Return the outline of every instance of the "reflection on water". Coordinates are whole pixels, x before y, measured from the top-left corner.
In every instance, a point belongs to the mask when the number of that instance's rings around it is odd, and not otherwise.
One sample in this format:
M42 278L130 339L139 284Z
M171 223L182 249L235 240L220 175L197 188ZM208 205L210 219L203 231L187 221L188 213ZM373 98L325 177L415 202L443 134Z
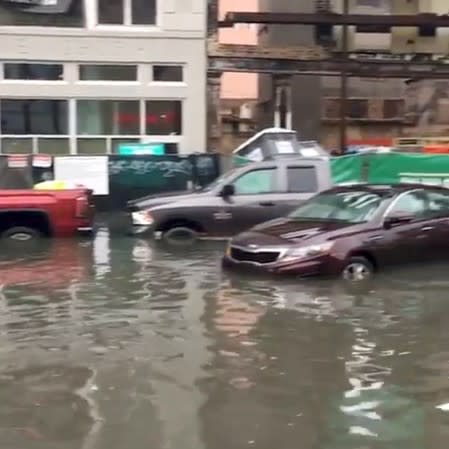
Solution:
M364 290L349 289L337 281L296 282L222 274L219 264L222 246L205 243L189 249L168 249L139 239L111 237L102 231L94 241L65 241L49 243L26 256L0 247L0 448L111 449L118 448L203 449L278 448L325 449L446 449L449 435L449 306L446 267L440 266L383 274Z

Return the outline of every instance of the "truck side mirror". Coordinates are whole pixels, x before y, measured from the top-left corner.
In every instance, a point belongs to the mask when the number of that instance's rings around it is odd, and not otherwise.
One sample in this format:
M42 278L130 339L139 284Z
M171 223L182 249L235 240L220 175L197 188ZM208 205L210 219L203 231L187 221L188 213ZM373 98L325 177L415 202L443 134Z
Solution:
M232 196L235 195L235 186L232 184L228 184L224 185L221 191L221 195L223 198L227 198Z

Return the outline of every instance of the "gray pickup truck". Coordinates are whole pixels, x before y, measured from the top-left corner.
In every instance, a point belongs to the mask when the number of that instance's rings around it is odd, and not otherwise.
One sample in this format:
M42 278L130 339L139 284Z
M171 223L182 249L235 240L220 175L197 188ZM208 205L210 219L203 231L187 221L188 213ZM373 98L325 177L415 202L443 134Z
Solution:
M193 191L151 196L129 202L127 207L133 235L151 232L157 239L180 240L199 238L225 238L234 235L259 223L285 215L316 194L331 187L331 177L330 162L328 158L316 158L295 157L252 163L229 171L204 188Z

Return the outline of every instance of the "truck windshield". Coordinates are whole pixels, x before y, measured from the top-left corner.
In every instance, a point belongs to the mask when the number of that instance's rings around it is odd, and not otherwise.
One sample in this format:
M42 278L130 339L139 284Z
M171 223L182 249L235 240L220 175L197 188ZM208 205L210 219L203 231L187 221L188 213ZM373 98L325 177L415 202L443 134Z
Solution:
M290 213L289 217L297 220L340 221L351 223L360 223L368 221L378 209L382 201L382 196L373 192L363 191L349 191L345 192L326 193L316 196L297 209Z

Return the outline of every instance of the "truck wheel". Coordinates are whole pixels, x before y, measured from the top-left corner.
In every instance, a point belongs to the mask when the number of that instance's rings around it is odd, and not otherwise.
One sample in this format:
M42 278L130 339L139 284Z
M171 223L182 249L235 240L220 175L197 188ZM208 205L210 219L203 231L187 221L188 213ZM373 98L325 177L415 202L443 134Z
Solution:
M37 239L43 236L39 231L28 227L23 227L19 226L17 227L13 227L5 231L1 234L1 238L6 240L13 241L24 242Z
M361 256L355 256L350 258L349 258L342 272L342 276L344 280L351 282L362 282L371 279L374 273L374 267L372 263L366 258Z
M196 231L188 227L184 226L175 226L164 232L162 236L163 240L171 244L180 245L184 245L193 243L199 237Z

